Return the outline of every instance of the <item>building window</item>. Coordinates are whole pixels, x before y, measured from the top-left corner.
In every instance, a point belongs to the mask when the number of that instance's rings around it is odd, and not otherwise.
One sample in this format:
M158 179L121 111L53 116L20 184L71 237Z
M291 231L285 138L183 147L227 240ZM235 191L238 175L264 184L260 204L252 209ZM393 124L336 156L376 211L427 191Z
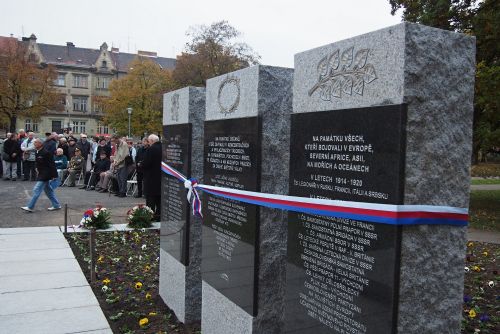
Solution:
M83 75L73 74L73 87L80 88L87 88L88 86L88 77L87 75Z
M86 112L87 110L87 105L88 97L86 96L74 96L72 97L73 101L73 110L75 111Z
M25 122L25 127L24 127L27 132L31 131L32 132L38 132L38 122L37 122L34 120L30 119L26 119Z
M107 61L103 60L102 62L102 66L100 67L104 68L107 68Z
M103 124L102 122L98 122L97 131L98 134L109 134L109 130L108 126Z
M52 123L52 132L61 133L62 133L62 121L58 120L53 120Z
M97 77L96 88L99 89L108 89L109 85L110 79L109 77L105 77L99 76Z
M84 121L73 121L72 132L75 133L85 133L86 131L86 122Z
M54 85L59 86L65 86L65 78L66 74L64 73L59 73L58 72L57 77L54 82Z

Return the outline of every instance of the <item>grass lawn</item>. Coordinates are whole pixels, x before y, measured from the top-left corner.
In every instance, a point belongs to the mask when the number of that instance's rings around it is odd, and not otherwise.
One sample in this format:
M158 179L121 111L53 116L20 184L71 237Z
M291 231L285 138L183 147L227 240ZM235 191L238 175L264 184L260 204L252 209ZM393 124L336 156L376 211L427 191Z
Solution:
M482 230L495 231L500 232L500 190L491 190L487 191L472 191L470 199L470 227Z
M475 179L471 180L471 184L474 185L483 185L496 184L500 184L500 179L496 178L498 179Z

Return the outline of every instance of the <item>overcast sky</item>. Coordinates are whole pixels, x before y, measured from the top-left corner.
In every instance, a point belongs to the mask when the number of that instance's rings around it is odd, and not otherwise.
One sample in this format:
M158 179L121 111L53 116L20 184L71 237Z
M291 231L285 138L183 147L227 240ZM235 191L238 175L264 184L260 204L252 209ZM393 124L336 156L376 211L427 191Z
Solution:
M255 0L249 1L227 0L81 0L16 0L2 2L0 9L0 35L5 36L12 34L16 37L27 36L34 32L40 43L64 45L69 40L79 47L97 48L105 41L110 46L119 47L121 51L134 53L138 50L155 51L161 56L174 57L182 51L188 39L185 33L190 26L211 23L221 20L228 20L230 24L243 33L241 40L249 44L262 57L261 64L289 67L293 67L293 57L295 53L399 23L401 15L391 16L389 0Z

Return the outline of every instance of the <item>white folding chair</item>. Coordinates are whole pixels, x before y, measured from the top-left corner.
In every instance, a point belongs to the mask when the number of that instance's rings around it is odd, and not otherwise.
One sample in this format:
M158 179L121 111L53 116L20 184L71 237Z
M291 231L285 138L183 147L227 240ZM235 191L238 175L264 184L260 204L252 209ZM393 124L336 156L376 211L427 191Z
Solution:
M134 171L132 178L129 180L127 180L127 188L126 195L129 196L134 196L136 191L137 191L137 185L136 172ZM131 193L129 192L132 191Z

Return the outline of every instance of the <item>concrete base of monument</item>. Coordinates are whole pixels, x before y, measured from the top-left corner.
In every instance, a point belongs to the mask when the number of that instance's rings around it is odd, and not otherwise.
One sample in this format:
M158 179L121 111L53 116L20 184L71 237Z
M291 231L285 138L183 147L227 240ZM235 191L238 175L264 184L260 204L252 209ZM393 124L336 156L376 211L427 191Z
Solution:
M253 317L246 312L215 289L204 281L202 281L202 314L201 329L203 334L232 334L236 333L243 334L251 334L253 327Z
M179 262L167 252L160 248L160 271L161 273L159 283L159 293L166 305L173 310L179 321L186 323L186 267Z

